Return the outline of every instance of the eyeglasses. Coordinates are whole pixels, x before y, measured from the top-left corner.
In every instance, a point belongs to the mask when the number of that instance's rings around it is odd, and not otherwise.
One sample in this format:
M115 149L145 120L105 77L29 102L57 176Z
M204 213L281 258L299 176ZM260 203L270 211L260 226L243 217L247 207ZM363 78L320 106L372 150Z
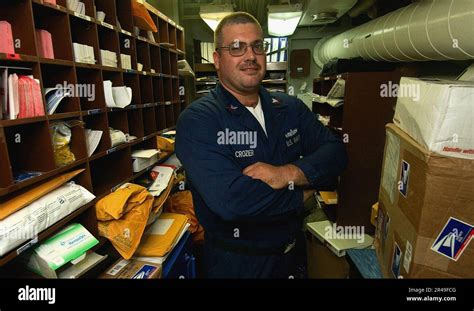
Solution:
M239 57L245 54L249 45L247 43L236 40L231 44L227 46L218 47L217 46L216 51L220 49L228 49L231 56ZM268 52L269 44L268 42L264 41L257 41L252 44L250 44L254 53L258 55L266 54Z

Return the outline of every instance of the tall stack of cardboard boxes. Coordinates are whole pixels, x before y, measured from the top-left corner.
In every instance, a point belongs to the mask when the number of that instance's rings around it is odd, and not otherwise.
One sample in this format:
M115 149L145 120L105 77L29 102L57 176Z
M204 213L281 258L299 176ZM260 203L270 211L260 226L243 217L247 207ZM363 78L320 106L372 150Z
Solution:
M401 78L400 89L412 90L410 96L399 96L394 119L395 124L388 124L386 128L387 133L379 198L379 206L375 244L384 277L395 278L474 278L474 246L468 244L474 235L474 149L473 112L474 84L455 81L430 81L418 79Z
M418 79L402 78L400 88L413 89L412 96L399 96L394 119L395 124L388 124L386 128L386 141L380 191L375 244L384 277L391 278L474 278L474 243L468 244L474 235L474 145L473 116L474 83L465 83L457 81L430 81Z

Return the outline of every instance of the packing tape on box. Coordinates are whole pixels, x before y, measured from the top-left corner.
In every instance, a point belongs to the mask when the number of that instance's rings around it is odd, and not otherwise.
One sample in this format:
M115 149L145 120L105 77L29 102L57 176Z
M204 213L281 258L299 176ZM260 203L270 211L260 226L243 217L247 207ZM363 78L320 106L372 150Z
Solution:
M431 238L421 236L417 239L415 251L413 258L413 262L416 264L426 266L447 272L450 264L451 260L443 256L439 255L430 249L433 244L434 240Z
M394 265L396 247L398 246L400 253L400 262L398 266L399 270L398 275L409 274L413 264L425 266L426 265L424 256L420 256L420 248L418 238L418 236L413 236L413 232L416 232L413 225L408 220L405 214L399 209L394 209L384 205L384 201L388 200L388 194L381 192L381 199L379 204L379 208L376 238L378 244L383 251L385 264L391 267ZM396 229L396 223L402 223L411 228L403 228L400 233ZM411 246L411 254L407 255L407 245ZM428 238L422 237L424 241L429 240ZM413 245L416 248L413 250ZM393 273L393 271L388 273Z
M383 167L384 173L382 177L381 183L381 187L387 194L391 204L394 202L398 184L397 185L398 177L399 149L400 149L400 139L391 132L386 132L387 138L387 142L385 147L385 151Z
M432 249L438 236L443 232L446 222L440 222L440 225L436 228L434 237L418 235L416 229L401 209L390 209L391 215L388 212L387 208L381 203L379 210L384 216L380 219L377 228L377 243L380 243L385 252L389 252L390 265L392 265L392 258L396 242L402 252L400 265L406 273L410 273L414 263L419 266L432 268L432 269L448 273L450 266L456 264L456 261L441 254ZM405 230L395 231L394 223L402 223L410 227ZM386 192L383 196L387 197ZM462 254L458 256L461 258Z

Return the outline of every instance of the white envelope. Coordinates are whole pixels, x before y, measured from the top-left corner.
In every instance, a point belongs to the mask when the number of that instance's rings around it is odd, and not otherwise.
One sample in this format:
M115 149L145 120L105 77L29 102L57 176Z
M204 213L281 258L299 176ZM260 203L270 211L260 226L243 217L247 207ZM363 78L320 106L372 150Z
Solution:
M103 80L104 87L104 91L106 106L110 108L115 108L116 106L113 95L112 86L112 82L108 80L104 81Z
M121 87L112 87L113 99L115 103L115 106L119 108L123 108L131 104L132 98L132 89L129 87L123 86L119 86Z
M160 152L156 149L149 149L145 150L139 150L135 151L132 153L132 157L137 158L150 158L159 153Z

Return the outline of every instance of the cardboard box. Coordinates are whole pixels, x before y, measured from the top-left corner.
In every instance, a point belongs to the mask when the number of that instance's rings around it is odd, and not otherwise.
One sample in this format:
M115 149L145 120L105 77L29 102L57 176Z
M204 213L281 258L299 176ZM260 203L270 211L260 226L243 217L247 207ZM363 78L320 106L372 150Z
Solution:
M99 276L99 278L106 279L157 279L161 278L162 269L162 265L134 259L127 260L123 259L118 259L109 269Z
M394 123L419 143L429 150L443 155L474 160L474 128L472 120L473 113L474 83L470 82L439 80L425 80L414 78L402 77L398 91L398 97L394 119Z
M328 248L324 245L315 237L308 232L306 238L307 258L308 278L315 279L345 279L349 277L349 265L345 258L346 257L338 257Z
M474 161L450 157L446 157L430 152L392 123L386 126L387 134L381 183L379 197L379 207L377 219L377 230L375 242L378 258L385 278L474 278L474 243L468 244L474 233Z

